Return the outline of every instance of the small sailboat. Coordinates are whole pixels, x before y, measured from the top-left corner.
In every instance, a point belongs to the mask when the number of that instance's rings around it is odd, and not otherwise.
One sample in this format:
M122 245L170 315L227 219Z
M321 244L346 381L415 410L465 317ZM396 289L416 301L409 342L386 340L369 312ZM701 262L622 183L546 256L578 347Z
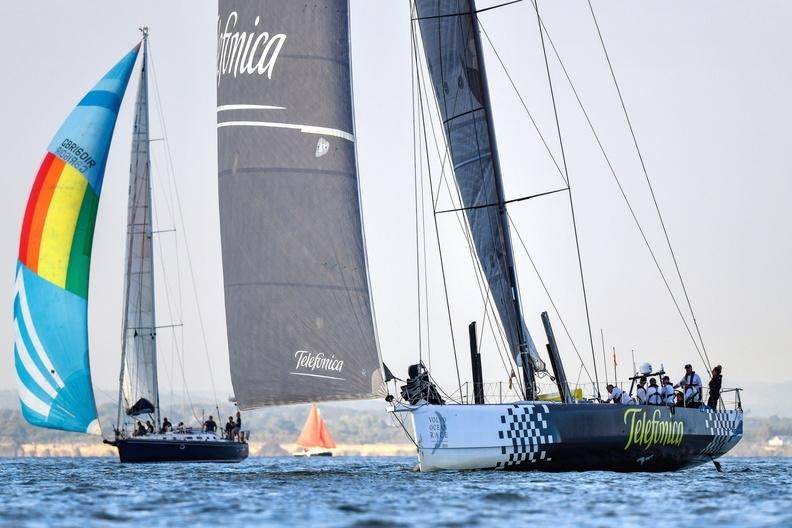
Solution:
M220 438L213 433L188 430L137 435L133 420L143 415L161 429L157 367L150 166L149 158L147 28L143 28L143 40L108 72L74 109L53 139L33 185L24 218L17 266L14 323L16 328L15 359L23 417L36 426L101 435L90 375L87 324L88 282L94 227L105 166L117 114L141 47L141 77L136 101L129 189L122 355L118 412L113 438L105 442L117 447L121 462L197 461L240 461L249 454L245 442Z
M325 422L321 417L318 407L314 402L311 406L308 416L296 443L304 449L294 453L294 456L332 456L333 452L329 450L337 447L327 427Z
M484 392L475 329L471 329L471 361L473 373L474 401L451 401L436 385L422 362L413 366L401 397L389 396L390 410L405 428L412 427L421 471L444 469L480 469L562 471L566 470L669 471L713 461L734 447L742 437L743 417L737 389L735 403L727 409L721 399L713 408L707 405L607 405L599 401L597 387L593 399L574 398L565 374L547 313L542 314L552 372L547 370L524 321L511 240L512 231L498 155L477 10L474 0L414 0L412 12L416 49L422 49L430 88L437 106L459 202L455 212L461 217L486 298L499 325L512 368L522 370L520 397L512 403L488 402ZM536 375L550 375L557 384L559 403L540 398Z
M352 96L347 1L332 0L316 2L220 0L218 17L217 98L218 184L226 318L232 382L238 406L243 410L272 405L370 398L385 395L372 306L358 188Z

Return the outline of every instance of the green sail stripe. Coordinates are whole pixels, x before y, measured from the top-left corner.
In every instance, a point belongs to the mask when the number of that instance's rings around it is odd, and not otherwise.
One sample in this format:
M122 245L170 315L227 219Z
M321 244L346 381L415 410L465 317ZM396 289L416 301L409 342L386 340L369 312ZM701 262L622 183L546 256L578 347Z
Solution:
M75 229L67 273L66 286L67 290L87 299L91 251L99 198L89 185L86 190L81 206Z

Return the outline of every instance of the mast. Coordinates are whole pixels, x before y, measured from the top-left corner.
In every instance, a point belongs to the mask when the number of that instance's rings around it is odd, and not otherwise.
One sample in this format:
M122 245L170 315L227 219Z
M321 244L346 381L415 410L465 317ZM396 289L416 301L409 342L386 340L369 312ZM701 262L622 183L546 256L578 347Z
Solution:
M153 414L158 426L160 422L159 397L157 370L155 298L153 268L153 226L148 101L148 27L142 27L143 53L140 81L136 102L131 154L126 253L126 269L122 355L119 392L118 425L120 429L122 410L129 416Z
M475 0L468 0L469 7L473 25L473 38L476 46L483 98L482 102L486 110L486 121L490 139L491 153L494 172L494 179L498 202L497 211L504 240L505 256L508 268L508 278L512 291L512 298L518 324L516 329L519 340L519 354L523 368L524 396L526 400L534 400L536 395L534 371L528 351L526 338L523 325L524 321L516 276L510 230L506 210L502 176L499 160L495 130L492 115L492 109L480 35L479 23L475 4Z

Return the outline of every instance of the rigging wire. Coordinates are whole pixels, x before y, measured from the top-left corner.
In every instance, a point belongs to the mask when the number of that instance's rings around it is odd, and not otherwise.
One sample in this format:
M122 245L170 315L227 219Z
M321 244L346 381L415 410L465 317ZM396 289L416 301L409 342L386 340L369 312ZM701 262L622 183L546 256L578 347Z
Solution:
M696 340L693 335L691 330L656 256L640 222L607 154L577 90L543 19L540 18L540 23L550 45L591 131L593 136L625 203L661 278L672 300L685 328L693 343L694 347L702 361L706 363ZM527 114L562 179L566 182L559 166L554 156L536 123L524 100L487 32L480 23L482 31L486 37L520 102Z
M452 186L445 174L445 163L450 158L447 146L443 148L443 154L440 153L440 144L432 115L428 117L437 157L442 158L441 169L442 175L437 188L437 192L433 197L434 212L435 216L441 213L450 212L455 212L456 219L468 245L468 249L479 289L485 309L485 315L488 313L486 309L495 310L491 306L488 284L476 256L476 252L471 231L461 211L480 208L484 206L476 206L469 208L461 207L449 210L437 211L437 206L440 199L440 190L444 183L447 192L452 205L463 204L458 184L453 184L456 194L450 190ZM498 323L498 317L484 318L485 322L489 323L505 374L509 376L510 370L507 363L514 369L513 358L508 354L508 361L504 359L503 351L506 347L505 342L505 331ZM427 101L431 99L425 81L422 86L419 79L419 90L423 89L422 93ZM436 101L435 109L439 112L439 102ZM435 119L442 120L439 114ZM426 127L423 134L428 135ZM513 201L525 200L524 197ZM493 327L493 318L497 329ZM521 389L521 380L518 380Z
M633 141L648 188L650 192L665 239L676 270L679 281L699 339L708 371L711 370L710 363L705 346L685 284L680 269L661 211L640 149L638 144L636 135L629 116L624 99L617 80L610 57L606 48L597 18L594 12L591 0L587 1L594 22L602 49L605 56L614 85Z
M422 363L423 342L421 331L422 325L425 325L425 336L428 368L431 372L431 323L429 313L428 265L426 245L427 241L426 216L426 187L423 164L423 146L420 140L421 134L421 125L417 119L417 91L421 89L418 75L411 76L412 113L413 131L414 178L416 237L416 260L418 299L419 312L418 316L419 330L419 359ZM411 39L410 51L411 59L411 70L414 66L417 72L419 58ZM411 10L415 10L412 0L408 0ZM421 282L423 282L423 298L421 294ZM421 274L421 263L423 267L423 274ZM421 311L423 306L423 318Z
M538 7L538 0L534 0L534 7L536 12L539 31L550 93L553 106L554 114L565 178L567 184L571 215L576 246L584 304L590 345L594 364L594 369L597 393L597 397L601 399L594 349L592 330L587 298L578 233L574 208L574 204L565 154L555 98L544 38L544 34Z
M411 79L411 92L413 143L413 164L414 186L415 241L416 247L416 270L418 341L419 363L421 363L423 358L422 315L422 306L421 283L420 238L419 221L422 217L422 213L419 210L419 191L418 187L419 177L419 156L420 142L416 139L420 136L417 130L415 85L416 79ZM411 70L416 60L414 46L410 45ZM412 0L409 0L411 11L413 10ZM421 178L421 186L423 189L423 183Z
M169 174L175 192L176 202L176 209L178 213L178 218L181 225L181 230L184 234L184 244L192 286L193 294L195 301L203 347L209 372L210 382L217 411L219 415L219 404L211 361L209 354L208 345L201 307L197 291L197 286L191 254L187 240L187 231L175 176L175 170L172 155L167 138L168 136L162 111L162 99L156 79L155 69L152 54L149 53L151 64L152 74L154 74L154 90L159 104L157 108L163 134L166 156L168 162Z
M449 325L451 329L451 341L459 390L461 396L461 378L459 368L458 356L456 347L448 292L442 248L440 243L438 223L436 214L432 214L433 219L435 234L438 244L438 249L439 259L443 281L446 307ZM423 108L423 103L420 90L418 91L418 103L423 129L426 130L425 115ZM417 56L417 43L414 26L411 26L411 30L413 45ZM427 156L427 170L430 184L433 188L431 166ZM428 140L424 133L424 147L428 152ZM417 66L416 61L416 75L420 76ZM436 209L433 205L433 211Z
M185 388L187 401L192 410L194 407L193 400L189 392L184 366L181 356L178 352L178 345L175 345L177 349L176 357L179 358L179 364L183 387ZM167 279L162 281L165 291L166 306L168 311L168 315L171 320L175 320L171 303L171 294ZM158 259L163 277L167 277L167 273L163 258ZM156 198L152 195L154 202L152 210L155 218L156 223L159 223L157 216ZM163 255L162 243L159 237L157 237L157 244L159 248L159 254ZM174 325L171 329L173 334L174 342L176 344L176 328ZM193 416L197 419L197 416Z
M501 57L482 24L479 18L479 26L499 62L501 67L504 72L528 117L531 122L551 160L556 168L559 175L562 179L568 188L568 182L551 149L547 141L538 126L538 125L519 91L518 90L514 81L504 63Z
M194 402L189 390L184 366L183 343L180 348L177 332L181 332L182 326L172 326L171 331L173 336L172 347L176 352L176 357L179 361L179 369L185 397L189 405L194 418L201 423L194 411ZM168 315L171 320L182 320L183 314L181 302L180 280L176 280L179 287L179 307L178 318L174 316L174 312L172 304L172 297L169 280L165 279L162 283L165 290L165 298ZM152 83L155 87L155 91L157 104L154 105L158 115L163 132L163 137L167 138L164 128L164 117L162 113L162 102L160 98L153 65L149 50L149 60L152 67ZM157 195L152 192L152 211L155 222L159 225L159 208L157 204ZM163 258L159 258L159 262L163 278L167 277L167 271ZM175 220L173 204L166 200L171 219ZM161 237L156 237L160 255L164 255ZM175 252L177 271L176 276L179 277L178 246ZM165 171L172 181L171 167L166 163ZM167 139L163 140L168 157L169 153ZM175 369L172 364L171 379ZM171 397L171 411L173 402ZM153 179L159 183L159 179ZM172 194L168 197L172 200ZM164 188L170 190L169 186Z
M520 233L517 228L515 223L507 211L507 213L510 224L520 243L534 271L550 302L552 307L562 326L580 362L588 377L590 382L594 383L590 373L585 364L573 338L550 293L548 288L531 255Z
M488 283L484 277L484 273L477 258L471 231L466 221L465 216L459 213L462 209L457 207L455 216L460 229L464 236L468 246L468 250L476 277L477 285L485 307L485 314L488 313L486 308L490 305L490 311L495 309L491 307ZM489 325L495 339L495 344L506 374L509 375L510 369L506 366L507 362L511 364L512 359L510 354L508 360L503 359L503 350L508 348L505 343L505 330L500 326L498 317L487 318ZM452 204L463 203L458 185L453 185L456 193L452 192L449 178L444 178L446 191ZM440 157L440 145L431 115L429 121L431 127L432 137L438 157ZM428 89L425 82L423 88L425 97L429 99ZM448 157L448 149L444 147L443 163ZM435 206L439 203L440 195L440 187L435 202ZM435 211L436 215L447 211ZM493 327L493 318L497 327ZM481 350L481 344L478 349Z
M593 136L626 205L661 278L668 292L700 358L704 361L702 354L670 285L640 222L609 158L580 97L568 71L565 66L545 24L541 21L543 29L554 52L556 58L560 66L592 133Z

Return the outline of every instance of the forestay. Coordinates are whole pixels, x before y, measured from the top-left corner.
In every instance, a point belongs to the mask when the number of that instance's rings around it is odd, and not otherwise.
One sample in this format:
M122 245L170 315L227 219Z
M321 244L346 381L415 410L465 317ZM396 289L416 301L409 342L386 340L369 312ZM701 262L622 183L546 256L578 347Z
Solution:
M67 118L50 144L33 186L24 216L16 275L16 293L14 303L14 322L15 332L14 355L22 413L31 424L43 427L100 434L89 368L87 321L87 305L90 258L97 209L108 152L118 112L138 51L137 46L111 69L81 101Z
M448 147L457 183L480 265L486 277L490 293L499 314L508 344L514 356L518 357L521 350L520 331L536 369L543 370L544 365L536 352L534 344L521 317L518 294L511 286L515 283L508 226L502 213L505 207L501 180L495 154L495 138L491 136L488 120L489 109L482 78L482 67L474 34L475 28L472 14L475 10L473 2L466 0L416 0L415 4L425 56L443 123Z
M125 287L124 293L123 379L122 384L125 412L130 416L159 413L156 354L156 333L153 264L152 215L150 168L147 63L146 49L144 49L140 80L135 107L129 182Z
M228 340L232 380L238 404L244 409L272 404L374 397L382 386L379 354L374 328L358 190L350 70L348 8L346 0L321 0L316 2L223 0L219 1L217 65L218 103L218 160L219 200Z

